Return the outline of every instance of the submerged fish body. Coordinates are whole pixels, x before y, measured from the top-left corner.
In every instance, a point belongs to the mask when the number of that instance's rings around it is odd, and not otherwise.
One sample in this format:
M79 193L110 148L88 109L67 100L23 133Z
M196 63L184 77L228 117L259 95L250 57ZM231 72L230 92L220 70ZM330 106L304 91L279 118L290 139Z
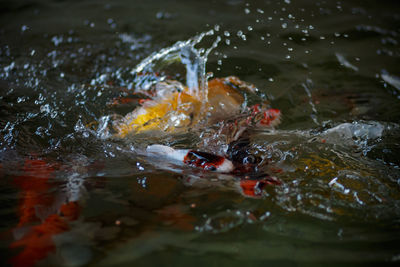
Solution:
M245 149L242 141L241 144L242 148L239 148L235 155L220 156L215 154L187 149L175 149L168 146L155 144L147 147L146 151L149 156L158 157L160 160L169 162L178 165L187 165L193 167L202 169L206 171L212 171L217 172L220 180L231 180L234 186L233 187L243 195L247 197L257 198L262 196L263 189L268 185L281 185L280 181L275 178L264 173L257 173L256 168L259 159L249 154ZM185 184L189 184L192 185L199 182L198 176L195 176L188 174L184 180ZM232 179L232 176L241 178L239 180L235 179ZM231 149L236 148L237 144L234 144ZM162 168L162 164L157 166Z
M49 181L53 178L54 174L58 169L58 166L50 164L43 160L34 158L25 160L23 168L24 175L14 177L14 183L21 191L21 200L19 204L18 215L19 219L18 223L12 232L16 240L10 244L10 248L19 252L11 258L9 263L13 266L34 266L40 261L44 259L50 254L56 251L56 244L53 236L70 231L70 224L79 218L81 209L78 199L68 196L71 191L75 191L67 185L65 188L67 192L54 192Z

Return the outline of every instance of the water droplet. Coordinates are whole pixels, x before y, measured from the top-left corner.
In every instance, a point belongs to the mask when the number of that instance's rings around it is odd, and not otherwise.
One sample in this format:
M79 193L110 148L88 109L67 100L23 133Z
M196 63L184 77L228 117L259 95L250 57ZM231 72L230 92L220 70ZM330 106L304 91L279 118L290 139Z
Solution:
M21 30L23 32L27 31L29 28L27 25L22 25Z
M17 99L17 103L20 103L25 101L26 99L26 97L18 97Z
M242 40L246 41L246 36L240 29L237 33L237 36L241 38Z
M54 37L50 40L55 44L53 45L57 46L63 41L63 37L61 36L57 37L59 36L52 36Z
M45 113L49 113L50 112L50 108L49 104L44 104L46 105L42 105L40 108L40 112Z

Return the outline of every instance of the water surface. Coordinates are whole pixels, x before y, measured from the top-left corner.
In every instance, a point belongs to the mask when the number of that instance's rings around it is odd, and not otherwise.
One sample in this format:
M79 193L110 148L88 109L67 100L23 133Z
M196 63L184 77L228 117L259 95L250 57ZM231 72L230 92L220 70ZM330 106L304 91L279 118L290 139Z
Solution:
M400 7L396 1L221 1L60 1L39 0L35 1L3 1L0 10L0 89L1 263L67 266L116 266L170 264L179 266L211 264L217 266L262 265L313 266L345 264L363 266L380 262L394 265L400 260L399 233L400 206L399 135L400 102L399 43ZM138 135L125 140L108 137L104 131L95 131L88 126L110 116L124 115L136 107L136 103L119 106L110 105L113 99L125 96L134 89L137 81L132 71L143 59L160 50L210 31L210 35L197 45L198 49L211 47L215 40L220 40L207 58L206 71L217 77L234 75L257 86L258 94L248 99L249 106L266 101L283 113L282 123L274 131L260 130L251 132L251 150L267 163L263 170L281 181L283 185L266 187L260 197L248 197L241 191L238 177L222 179L217 175L184 168L169 169L136 152L136 148L152 142L187 148L199 145L199 135L155 136ZM167 69L165 75L184 82L186 70L180 65Z

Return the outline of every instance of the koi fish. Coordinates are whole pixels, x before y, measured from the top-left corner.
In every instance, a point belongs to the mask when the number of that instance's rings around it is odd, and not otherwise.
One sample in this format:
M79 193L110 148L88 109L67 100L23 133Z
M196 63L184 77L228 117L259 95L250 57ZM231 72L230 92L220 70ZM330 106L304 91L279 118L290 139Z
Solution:
M176 81L167 81L156 84L153 98L143 102L141 106L137 108L132 112L127 114L123 119L115 124L116 135L122 138L131 133L138 133L151 130L160 130L172 133L195 126L204 119L208 120L209 124L226 119L239 114L242 108L244 101L244 97L238 90L242 90L255 93L255 86L242 81L238 77L231 76L224 78L217 78L213 79L208 82L208 89L204 98L192 94L189 88Z
M242 137L250 127L267 127L272 128L280 123L281 114L279 110L270 108L267 104L259 104L246 108L244 97L241 92L255 93L256 89L254 85L245 82L234 76L223 78L216 78L209 81L205 97L200 97L178 81L166 81L157 83L152 92L145 92L148 96L152 94L152 98L141 103L139 107L114 124L117 137L123 138L130 134L159 130L171 133L176 133L180 131L207 125L212 126L218 125L219 129L207 127L202 132L200 147L207 147L211 153L195 149L176 149L162 145L152 145L147 147L146 151L147 155L156 156L177 164L182 164L205 170L240 175L254 171L256 164L248 162L243 162L244 158L238 159L238 155L243 153L234 149L239 147L231 145Z
M69 230L69 223L77 219L80 213L80 207L76 201L69 201L59 202L60 198L48 193L51 188L49 181L56 169L43 160L36 159L26 160L23 169L24 175L15 177L14 182L21 190L21 201L19 205L19 220L18 225L12 230L16 240L9 247L15 249L21 249L19 253L9 260L13 266L33 266L39 261L46 258L50 253L55 252L56 246L53 240L53 236L65 232Z
M198 151L187 149L175 149L171 147L162 145L156 145L147 146L147 153L163 157L169 160L180 164L182 163L189 166L201 168L205 170L225 173L229 173L234 170L234 166L231 161L224 157L205 152Z

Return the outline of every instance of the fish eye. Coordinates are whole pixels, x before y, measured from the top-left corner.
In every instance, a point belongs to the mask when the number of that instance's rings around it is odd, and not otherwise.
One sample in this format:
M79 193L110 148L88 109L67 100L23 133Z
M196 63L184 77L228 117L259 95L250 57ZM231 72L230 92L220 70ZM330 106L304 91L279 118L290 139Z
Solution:
M208 165L206 169L212 171L216 171L217 170L216 166L212 165L209 165L209 167Z
M250 155L246 157L243 159L243 164L255 164L256 162L256 158L252 155Z

